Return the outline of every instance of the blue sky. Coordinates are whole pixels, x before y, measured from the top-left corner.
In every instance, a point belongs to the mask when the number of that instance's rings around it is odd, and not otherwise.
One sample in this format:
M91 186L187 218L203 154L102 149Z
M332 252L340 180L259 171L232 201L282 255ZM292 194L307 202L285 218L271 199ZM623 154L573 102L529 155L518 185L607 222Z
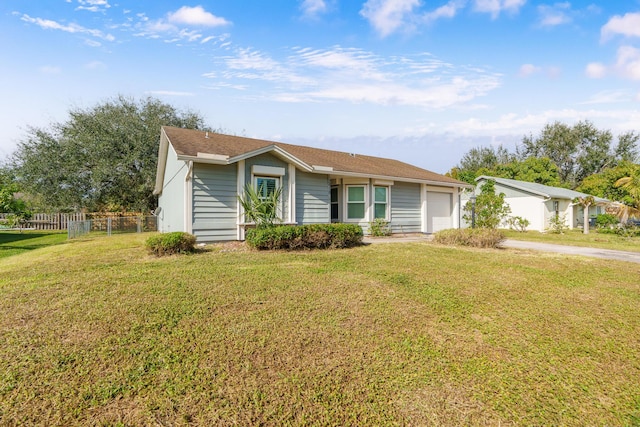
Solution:
M473 146L502 144L511 149L527 134L537 134L545 124L556 120L571 124L584 119L616 134L630 130L640 131L640 0L577 1L487 0L274 0L225 0L196 2L121 0L2 0L0 7L0 123L4 132L0 142L0 159L9 156L29 125L45 127L66 119L70 107L88 108L120 94L139 99L151 95L182 109L196 110L214 127L233 134L399 159L438 172L446 172Z

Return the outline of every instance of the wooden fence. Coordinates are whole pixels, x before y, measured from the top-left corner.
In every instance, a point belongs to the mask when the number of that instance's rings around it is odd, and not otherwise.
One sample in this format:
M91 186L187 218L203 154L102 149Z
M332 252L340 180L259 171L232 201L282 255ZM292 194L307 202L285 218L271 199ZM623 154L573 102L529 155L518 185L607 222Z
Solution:
M28 228L40 230L67 230L69 221L83 221L91 219L129 217L135 217L142 216L145 214L137 213L116 213L109 212L105 213L52 213L54 214L39 213L33 214L30 220L26 222L25 227ZM11 214L0 213L0 220L4 219L7 215Z

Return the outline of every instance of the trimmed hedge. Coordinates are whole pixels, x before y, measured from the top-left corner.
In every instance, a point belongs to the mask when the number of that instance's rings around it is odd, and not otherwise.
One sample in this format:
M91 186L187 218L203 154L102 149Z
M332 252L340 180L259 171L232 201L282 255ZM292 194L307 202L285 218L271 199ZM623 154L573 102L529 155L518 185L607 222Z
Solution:
M246 231L245 238L248 245L259 250L288 249L288 250L311 249L342 248L354 247L362 244L363 232L359 225L337 223L335 224L316 224L296 226L288 225L250 229Z
M184 232L170 232L156 235L150 237L146 240L145 245L149 252L158 256L170 255L180 253L187 253L195 251L196 238L194 235Z
M434 234L434 242L447 245L452 245L467 246L481 248L497 248L506 238L503 232L495 229L479 228L468 228L464 229L448 229L440 231Z

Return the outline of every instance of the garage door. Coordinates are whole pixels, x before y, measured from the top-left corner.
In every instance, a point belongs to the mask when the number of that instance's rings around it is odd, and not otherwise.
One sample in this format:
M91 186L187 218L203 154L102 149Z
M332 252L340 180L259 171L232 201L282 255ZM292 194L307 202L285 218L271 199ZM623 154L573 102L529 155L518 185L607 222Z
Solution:
M433 233L445 229L452 228L452 193L427 192L427 233Z

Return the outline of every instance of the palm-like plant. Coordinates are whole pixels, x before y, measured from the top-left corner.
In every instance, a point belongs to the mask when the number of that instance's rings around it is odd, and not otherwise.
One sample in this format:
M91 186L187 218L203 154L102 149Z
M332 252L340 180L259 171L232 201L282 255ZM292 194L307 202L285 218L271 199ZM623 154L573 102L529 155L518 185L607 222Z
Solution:
M573 203L581 205L583 208L583 233L588 235L589 231L589 207L596 204L595 198L590 195L582 197L576 197L573 201Z
M640 218L640 174L635 174L630 176L624 177L617 180L614 185L626 189L633 200L633 205L621 204L617 204L614 210L623 223L627 221L629 217Z
M262 186L258 189L248 184L245 187L243 196L237 196L244 212L246 222L254 222L257 228L269 227L280 221L278 214L278 208L281 195L281 188L276 188L265 196L265 192Z

